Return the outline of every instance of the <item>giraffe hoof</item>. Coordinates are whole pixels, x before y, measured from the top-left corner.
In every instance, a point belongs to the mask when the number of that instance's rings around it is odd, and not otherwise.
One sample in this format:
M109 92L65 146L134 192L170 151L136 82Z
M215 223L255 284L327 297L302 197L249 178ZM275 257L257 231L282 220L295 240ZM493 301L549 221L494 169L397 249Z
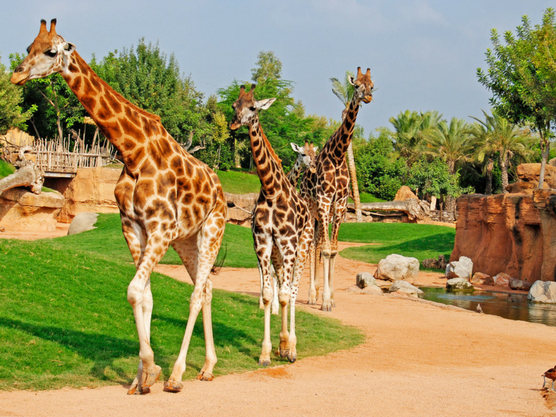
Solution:
M138 385L138 381L137 376L133 381L129 389L128 390L127 395L135 395L137 391Z
M288 355L288 357L287 358L290 363L294 363L297 359L297 356L294 352L294 354Z
M181 382L173 380L169 380L164 383L164 391L167 392L171 392L175 393L179 392L183 389L183 385Z
M144 377L144 380L140 388L139 393L140 394L142 395L150 393L150 387L158 381L161 373L161 367L156 365L155 367L155 371L150 373L146 372L143 373Z
M279 353L281 358L284 358L289 357L289 353L290 353L288 348L280 348L280 352Z
M322 312L323 311L327 311L327 312L332 310L332 306L330 302L326 303L324 301L321 307Z
M265 366L263 367L269 366L271 365L271 361L268 359L259 359L259 363L258 361L259 366Z
M214 377L212 373L204 372L200 372L197 376L197 380L206 381L211 381L215 378Z

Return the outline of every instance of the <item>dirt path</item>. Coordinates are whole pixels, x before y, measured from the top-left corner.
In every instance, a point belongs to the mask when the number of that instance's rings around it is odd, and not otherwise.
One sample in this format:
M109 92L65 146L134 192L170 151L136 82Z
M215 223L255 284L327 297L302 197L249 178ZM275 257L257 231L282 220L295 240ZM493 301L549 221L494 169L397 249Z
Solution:
M307 358L290 365L219 377L211 382L188 381L180 394L163 393L161 383L156 384L151 394L146 396L126 396L126 387L118 386L95 389L67 389L43 392L0 392L0 416L114 416L187 416L192 415L289 416L552 416L542 396L542 373L556 363L556 328L501 318L394 296L363 294L353 289L356 272L366 271L374 272L374 266L341 258L336 263L336 308L328 314L306 304L308 287L307 279L303 280L300 292L299 307L361 328L368 338L364 344L351 350L338 352L322 357ZM259 280L257 271L225 268L213 280L215 288L258 294ZM178 279L188 279L183 267L159 266L157 270ZM438 274L420 273L420 283L443 285L444 281ZM304 348L300 338L298 352Z

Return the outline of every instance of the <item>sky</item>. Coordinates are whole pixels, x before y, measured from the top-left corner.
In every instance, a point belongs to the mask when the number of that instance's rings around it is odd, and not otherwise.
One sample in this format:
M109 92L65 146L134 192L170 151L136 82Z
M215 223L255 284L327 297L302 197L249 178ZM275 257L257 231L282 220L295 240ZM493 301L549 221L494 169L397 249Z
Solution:
M260 51L272 51L282 61L282 78L294 82L293 98L303 103L306 113L340 120L343 105L331 91L331 77L342 79L347 71L370 68L375 87L373 101L361 108L357 121L367 136L383 126L392 128L389 119L407 110L416 111L438 110L447 120L456 117L472 121L469 116L482 117L482 110L489 111L490 92L477 81L476 70L480 67L486 70L485 53L491 46L491 31L494 27L501 34L509 30L515 33L523 15L528 15L533 24L540 24L545 9L554 5L554 1L536 0L235 0L156 0L28 0L9 3L4 9L0 40L0 60L8 67L10 53L24 53L38 33L41 19L57 18L57 33L76 46L78 52L88 62L93 54L100 60L111 51L132 48L143 37L147 43L157 43L164 53L175 55L182 73L190 77L206 98L234 81L249 82Z

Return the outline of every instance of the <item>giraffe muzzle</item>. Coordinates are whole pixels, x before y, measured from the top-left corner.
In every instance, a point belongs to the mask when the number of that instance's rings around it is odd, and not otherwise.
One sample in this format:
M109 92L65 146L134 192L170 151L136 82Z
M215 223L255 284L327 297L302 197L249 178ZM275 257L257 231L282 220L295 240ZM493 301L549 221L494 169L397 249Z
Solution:
M28 74L20 67L22 66L17 66L14 71L10 80L13 84L17 85L21 85L25 84L28 79Z

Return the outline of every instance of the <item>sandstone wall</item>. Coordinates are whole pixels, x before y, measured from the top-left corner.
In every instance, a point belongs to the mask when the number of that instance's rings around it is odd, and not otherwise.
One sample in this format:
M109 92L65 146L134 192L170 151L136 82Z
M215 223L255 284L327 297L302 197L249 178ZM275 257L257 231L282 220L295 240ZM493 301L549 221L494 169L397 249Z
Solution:
M464 195L457 200L457 211L458 215L455 245L450 260L458 260L460 256L466 256L472 259L474 264L473 271L485 273L493 276L503 271L513 277L531 282L537 280L556 281L556 190L546 190L542 189L528 194L502 194L489 196L481 195Z
M64 204L64 197L57 193L42 193L38 195L34 194L23 188L13 188L3 192L0 196L0 226L13 231L55 231L57 223L56 217L61 210Z
M65 182L61 188L56 187L56 185L46 184L57 189L64 194L66 202L58 217L59 222L70 223L74 216L82 212L111 213L119 212L114 195L114 190L121 173L121 169L105 168L96 167L98 168L83 168L78 170L76 175L69 183Z

